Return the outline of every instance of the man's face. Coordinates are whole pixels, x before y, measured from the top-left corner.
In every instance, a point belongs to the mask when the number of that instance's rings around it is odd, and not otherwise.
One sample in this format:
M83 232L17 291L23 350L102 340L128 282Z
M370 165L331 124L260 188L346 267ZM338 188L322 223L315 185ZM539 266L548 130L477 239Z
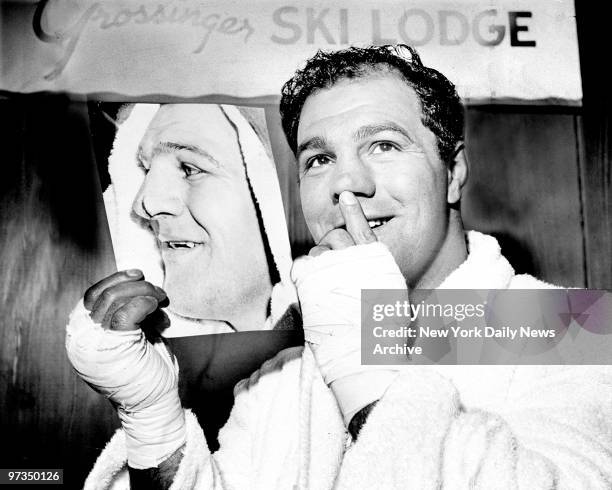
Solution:
M352 80L342 80L330 88L317 91L306 100L300 116L298 131L298 159L302 208L309 230L317 243L332 229L345 226L338 202L339 194L345 190L353 192L359 200L365 215L378 239L388 246L409 285L416 285L431 266L444 241L448 227L447 196L447 168L439 157L436 136L423 125L420 102L415 92L395 74L386 72Z
M170 308L180 314L195 318L229 320L237 307L262 293L269 281L268 268L255 209L248 186L236 134L218 106L177 104L162 106L151 122L140 144L139 158L147 174L134 203L134 211L149 221L158 240L165 269L165 288L170 300Z

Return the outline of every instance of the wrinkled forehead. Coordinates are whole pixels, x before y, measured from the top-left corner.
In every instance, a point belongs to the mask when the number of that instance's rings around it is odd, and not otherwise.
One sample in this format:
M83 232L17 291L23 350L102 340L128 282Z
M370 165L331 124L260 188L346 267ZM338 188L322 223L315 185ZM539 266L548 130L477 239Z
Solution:
M150 155L158 144L163 143L174 143L199 147L211 153L235 157L239 155L237 137L236 133L219 106L211 104L166 104L161 106L151 121L140 143L141 153L146 156Z
M344 133L348 125L356 126L378 122L393 122L406 127L406 131L419 132L425 129L422 123L423 114L419 97L414 89L403 80L399 74L391 71L373 72L358 78L342 78L330 86L313 92L306 100L301 111L298 127L298 144L305 137L323 128L329 131L331 127Z

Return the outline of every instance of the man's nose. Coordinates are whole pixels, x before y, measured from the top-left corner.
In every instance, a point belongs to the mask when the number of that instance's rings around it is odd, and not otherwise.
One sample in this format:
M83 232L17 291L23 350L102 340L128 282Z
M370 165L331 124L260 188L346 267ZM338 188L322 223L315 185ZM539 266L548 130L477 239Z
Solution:
M331 191L334 202L338 202L340 194L344 191L349 191L359 197L371 197L375 194L376 188L375 180L370 167L357 156L339 157L337 163L334 168L334 172L332 178Z
M163 166L152 165L146 176L144 181L134 201L133 208L136 214L146 219L158 219L163 217L179 215L182 211L184 206L184 202L181 196L183 182L169 169L164 169Z

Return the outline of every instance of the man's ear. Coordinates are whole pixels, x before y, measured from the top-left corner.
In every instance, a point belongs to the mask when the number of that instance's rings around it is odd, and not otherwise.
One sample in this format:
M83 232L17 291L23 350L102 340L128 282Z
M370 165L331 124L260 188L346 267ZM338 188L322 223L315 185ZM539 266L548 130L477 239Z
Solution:
M448 178L447 197L447 203L451 205L457 204L461 200L462 189L466 182L468 177L468 165L464 150L464 146L463 142L458 142L455 149L452 160L449 163L447 171Z

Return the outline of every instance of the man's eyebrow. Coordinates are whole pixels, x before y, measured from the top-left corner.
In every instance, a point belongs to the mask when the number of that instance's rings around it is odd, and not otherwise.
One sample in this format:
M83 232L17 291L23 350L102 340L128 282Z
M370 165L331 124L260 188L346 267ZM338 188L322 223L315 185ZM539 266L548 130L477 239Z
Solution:
M142 163L143 162L152 159L161 154L173 153L179 151L189 151L212 162L217 166L220 166L219 161L208 152L199 146L193 144L167 141L162 141L155 144L149 155L144 152L143 148L139 146L137 153L137 160Z
M298 146L296 155L299 159L300 154L307 150L324 150L327 146L327 141L322 137L316 136L311 138L310 138L305 141Z
M407 139L412 142L413 138L409 134L403 127L395 123L391 122L386 122L384 123L375 124L367 125L363 126L356 130L353 136L354 141L358 142L361 140L366 139L375 135L381 132L388 131L399 133Z

